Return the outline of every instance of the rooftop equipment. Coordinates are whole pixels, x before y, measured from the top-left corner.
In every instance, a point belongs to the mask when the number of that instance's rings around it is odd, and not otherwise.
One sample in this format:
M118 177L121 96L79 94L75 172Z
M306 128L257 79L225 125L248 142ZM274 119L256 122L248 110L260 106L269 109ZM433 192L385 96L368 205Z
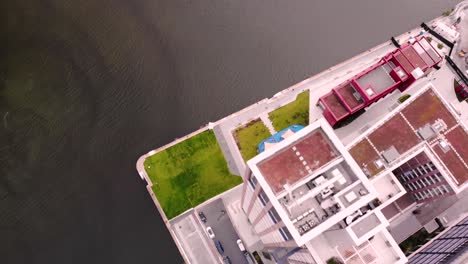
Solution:
M384 158L387 163L390 163L395 160L400 156L400 154L394 146L391 146L391 147L382 153L383 158Z
M436 135L436 131L428 124L426 124L426 125L418 130L418 133L420 137L424 140L428 140L435 136Z

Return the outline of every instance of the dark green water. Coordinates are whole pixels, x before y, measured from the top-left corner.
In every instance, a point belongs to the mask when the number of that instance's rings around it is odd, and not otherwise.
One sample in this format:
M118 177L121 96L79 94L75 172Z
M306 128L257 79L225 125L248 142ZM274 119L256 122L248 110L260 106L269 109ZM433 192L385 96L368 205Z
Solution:
M279 91L311 75L342 61L438 15L459 1L411 0L379 1L231 1L223 0L181 1L117 1L99 0L78 1L62 0L25 1L0 2L0 221L0 259L4 263L180 263L181 259L149 196L136 173L134 164L139 155L185 134L210 121L215 120Z

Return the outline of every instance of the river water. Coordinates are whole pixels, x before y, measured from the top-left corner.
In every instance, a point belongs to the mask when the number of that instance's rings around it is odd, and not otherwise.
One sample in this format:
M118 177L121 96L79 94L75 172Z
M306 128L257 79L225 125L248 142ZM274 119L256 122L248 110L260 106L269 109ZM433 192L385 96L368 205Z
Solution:
M389 39L392 35L404 32L440 14L459 1L413 0L371 1L367 0L339 1L270 1L248 0L153 1L93 0L84 1L58 0L28 1L0 1L0 111L2 125L0 139L0 255L3 263L181 263L181 258L136 172L134 164L139 155L151 149L161 146L206 124L269 96L299 81Z

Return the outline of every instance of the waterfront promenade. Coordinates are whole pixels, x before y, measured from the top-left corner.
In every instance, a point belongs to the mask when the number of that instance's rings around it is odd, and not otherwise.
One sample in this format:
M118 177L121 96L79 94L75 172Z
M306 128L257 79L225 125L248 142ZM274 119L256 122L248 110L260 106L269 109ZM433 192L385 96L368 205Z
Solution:
M330 68L316 75L298 83L276 94L271 98L267 98L215 122L210 123L198 130L157 149L150 151L142 156L137 160L136 167L140 177L147 182L147 189L151 196L183 257L188 262L188 257L172 228L171 223L167 218L151 188L152 184L144 168L144 162L146 158L154 154L208 129L212 129L221 148L231 173L242 176L246 168L246 164L241 155L232 132L237 128L252 120L259 118L263 119L268 118L268 113L294 100L299 93L308 90L310 94L310 102L309 121L312 122L321 117L321 112L319 108L315 106L319 97L327 93L333 88L355 76L363 70L379 61L383 56L396 49L395 45L391 41L387 41L352 58L344 62ZM402 35L395 37L401 43L406 42L410 36L415 36L421 33L421 28L418 27Z

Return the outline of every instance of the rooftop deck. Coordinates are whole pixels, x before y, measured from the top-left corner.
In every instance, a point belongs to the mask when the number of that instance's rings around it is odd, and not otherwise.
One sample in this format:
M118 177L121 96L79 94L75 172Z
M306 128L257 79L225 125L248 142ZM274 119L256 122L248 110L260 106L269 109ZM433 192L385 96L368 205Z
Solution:
M315 170L321 167L331 161L338 156L338 152L331 144L329 140L321 129L319 129L312 132L270 157L258 164L258 167L264 177L274 192L277 193L283 190L285 184L293 184L304 177L310 174Z

